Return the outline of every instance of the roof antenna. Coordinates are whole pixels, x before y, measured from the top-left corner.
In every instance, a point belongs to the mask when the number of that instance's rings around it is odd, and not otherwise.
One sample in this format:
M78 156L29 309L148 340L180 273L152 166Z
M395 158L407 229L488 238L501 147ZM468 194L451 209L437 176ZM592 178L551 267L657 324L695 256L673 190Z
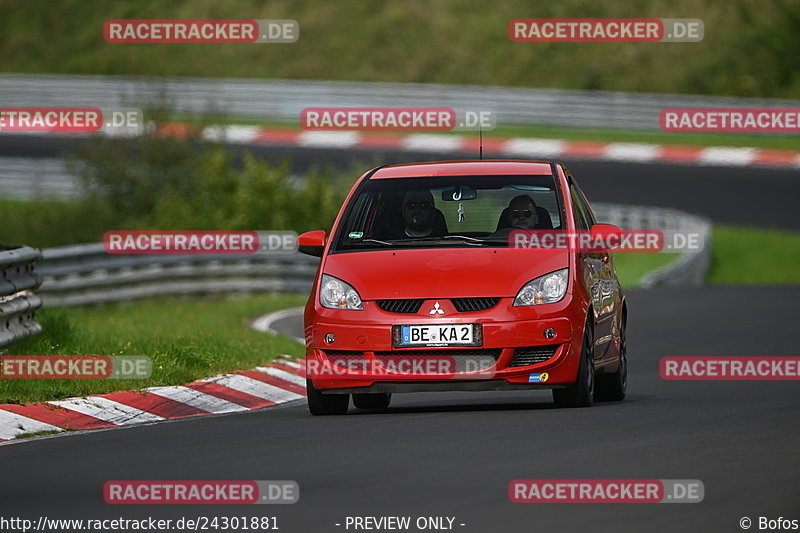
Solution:
M482 160L482 148L483 150L482 141L482 125L479 125L479 159Z

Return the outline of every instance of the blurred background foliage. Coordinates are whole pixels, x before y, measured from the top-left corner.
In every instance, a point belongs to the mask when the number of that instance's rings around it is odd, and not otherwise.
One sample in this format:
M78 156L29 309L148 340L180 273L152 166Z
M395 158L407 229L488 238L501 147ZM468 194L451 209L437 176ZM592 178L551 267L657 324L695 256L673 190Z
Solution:
M396 0L386 1L238 0L137 0L64 0L53 2L0 0L0 43L1 71L10 72L315 79L493 85L796 98L800 96L800 2L796 0L649 0L633 2L622 0L582 0L532 3L528 0ZM117 18L221 18L296 19L300 25L300 40L292 44L108 44L101 35L104 21ZM552 17L697 18L704 20L705 36L701 43L515 43L509 39L506 28L511 19ZM40 38L45 27L48 38Z
M67 167L79 180L83 193L74 200L0 201L0 224L5 242L17 242L39 247L99 241L107 230L292 230L299 232L315 229L329 229L349 188L358 176L357 172L345 175L326 168L313 168L302 176L291 175L288 160L276 165L245 152L236 152L221 143L210 142L193 133L181 138L158 133L163 129L157 126L140 136L122 140L98 136L93 142L84 144L67 160Z

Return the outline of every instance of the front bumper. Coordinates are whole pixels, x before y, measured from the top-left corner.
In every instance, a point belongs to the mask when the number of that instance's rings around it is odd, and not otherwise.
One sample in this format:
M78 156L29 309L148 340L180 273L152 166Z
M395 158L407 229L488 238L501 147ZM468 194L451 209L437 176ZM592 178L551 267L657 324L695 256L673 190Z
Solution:
M558 388L574 382L577 376L583 320L568 315L568 306L561 305L548 315L538 310L536 319L497 320L498 316L510 319L509 313L464 313L436 319L428 319L429 323L452 324L468 323L481 325L482 342L480 347L432 347L394 348L392 341L392 326L421 323L418 315L377 317L379 320L355 322L353 312L337 312L348 318L347 322L322 318L309 322L306 330L307 342L306 372L316 388L329 393L376 392L410 392L434 390L507 390L539 388ZM552 339L545 336L545 329L553 329L556 334ZM331 335L336 339L332 342L325 342ZM506 303L507 310L513 299Z

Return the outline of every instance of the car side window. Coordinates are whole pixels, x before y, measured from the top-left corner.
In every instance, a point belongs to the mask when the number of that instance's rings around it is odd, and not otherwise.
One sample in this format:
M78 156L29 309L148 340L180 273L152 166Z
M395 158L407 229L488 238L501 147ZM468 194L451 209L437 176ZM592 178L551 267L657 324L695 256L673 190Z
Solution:
M577 227L580 230L587 230L590 228L591 220L585 211L584 207L575 186L571 184L570 187L570 193L572 201L574 215Z
M347 217L347 225L343 227L343 235L349 235L352 233L359 233L363 236L367 223L368 216L374 203L373 194L362 194L357 199L352 209L352 213Z
M582 210L585 214L590 227L597 224L597 220L585 195L578 185L574 181L572 187L576 190L578 197L579 203Z

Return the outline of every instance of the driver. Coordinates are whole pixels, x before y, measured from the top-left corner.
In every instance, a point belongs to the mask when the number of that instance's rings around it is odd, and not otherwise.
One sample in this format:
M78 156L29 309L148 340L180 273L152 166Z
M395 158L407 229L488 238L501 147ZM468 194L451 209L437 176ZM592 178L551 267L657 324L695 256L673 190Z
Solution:
M510 228L519 229L534 229L539 222L538 215L535 203L529 195L519 195L512 199L508 208L508 220Z
M500 229L488 236L487 239L492 240L508 240L512 231L519 230L529 230L537 228L539 222L539 218L536 205L533 199L528 195L520 195L513 198L510 202L508 207L504 209L500 223Z

